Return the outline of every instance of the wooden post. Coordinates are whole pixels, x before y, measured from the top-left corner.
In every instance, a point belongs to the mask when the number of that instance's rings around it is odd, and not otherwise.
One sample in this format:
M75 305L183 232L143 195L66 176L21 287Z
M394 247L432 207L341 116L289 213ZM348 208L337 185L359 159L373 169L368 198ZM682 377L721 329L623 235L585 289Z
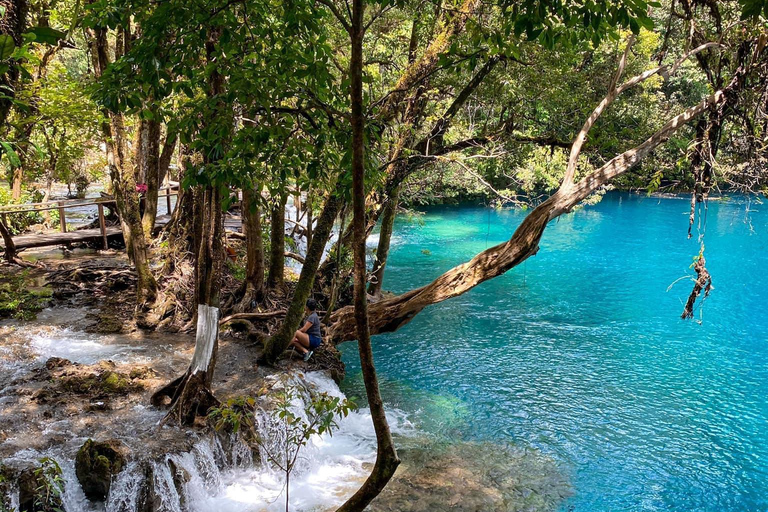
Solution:
M67 232L65 213L64 207L63 207L61 202L58 203L58 208L60 219L60 226L62 234Z
M108 243L105 220L103 204L99 203L98 206L98 210L100 229L103 240L103 246L104 250L108 250Z
M166 198L167 214L170 215L172 210L171 209L171 193L170 184L166 189Z

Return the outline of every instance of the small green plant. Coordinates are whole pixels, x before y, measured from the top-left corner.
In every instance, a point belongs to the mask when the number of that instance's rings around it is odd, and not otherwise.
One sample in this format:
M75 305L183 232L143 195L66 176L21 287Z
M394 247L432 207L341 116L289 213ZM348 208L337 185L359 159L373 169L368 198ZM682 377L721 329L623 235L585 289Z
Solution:
M352 401L331 396L326 393L315 394L305 409L306 418L293 412L293 405L298 395L295 388L287 387L277 395L276 407L273 413L273 418L282 430L281 442L277 446L271 445L264 439L257 438L257 441L266 454L268 459L274 466L285 474L285 511L289 512L289 496L290 476L298 460L301 449L307 445L312 435L332 434L333 430L338 427L336 420L345 417L358 407Z
M43 308L45 304L50 297L50 292L46 291L41 292L37 291L32 291L27 288L27 283L29 279L29 272L26 270L20 273L9 276L5 284L0 284L0 318L13 318L19 320L32 320Z
M36 489L34 505L36 510L47 512L64 512L57 504L61 504L64 485L64 481L62 477L62 471L59 465L55 460L48 457L39 459L40 466L33 471L38 485Z
M232 277L239 281L244 281L246 277L246 269L244 265L236 261L227 260L227 265Z
M218 431L225 429L230 430L234 433L238 433L243 426L250 429L254 427L254 414L255 400L251 397L235 397L228 400L220 407L210 409L208 413L209 420L213 422L214 428Z

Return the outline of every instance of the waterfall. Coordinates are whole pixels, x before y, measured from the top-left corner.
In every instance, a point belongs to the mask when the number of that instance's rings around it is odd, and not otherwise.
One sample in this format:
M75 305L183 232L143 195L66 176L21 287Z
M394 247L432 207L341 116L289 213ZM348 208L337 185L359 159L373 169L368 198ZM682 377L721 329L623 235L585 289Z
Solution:
M202 436L188 452L166 454L157 460L131 460L115 478L105 503L92 503L87 500L76 477L73 457L55 449L44 452L29 450L17 454L13 460L29 465L44 457L51 457L61 465L63 485L62 501L66 512L253 512L285 510L284 474L270 463L266 452L277 452L285 441L285 432L272 409L269 396L257 400L258 435L263 439L267 449L249 446L240 435L219 432ZM367 475L376 453L375 437L369 411L361 408L340 421L332 436L313 436L301 450L297 465L291 475L290 509L297 512L304 510L332 510L354 492ZM306 420L306 409L315 393L324 393L337 397L344 397L338 387L325 373L315 372L299 376L283 376L272 381L274 391L287 387L296 392L290 410ZM414 431L403 413L393 412L390 419L394 431L405 435ZM5 501L18 511L19 505L18 488Z

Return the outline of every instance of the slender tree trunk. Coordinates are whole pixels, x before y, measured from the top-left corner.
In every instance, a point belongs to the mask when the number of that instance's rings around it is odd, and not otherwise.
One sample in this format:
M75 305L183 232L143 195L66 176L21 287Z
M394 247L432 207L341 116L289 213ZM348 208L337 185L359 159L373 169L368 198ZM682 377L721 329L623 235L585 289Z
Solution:
M365 0L353 0L351 29L350 34L352 43L350 65L351 96L353 201L354 249L354 312L361 368L377 441L377 457L372 472L358 491L339 508L339 512L353 512L363 511L374 498L379 495L394 474L400 462L396 452L386 417L375 370L368 321L366 285L366 232L365 227L366 199L364 179L364 141L365 133L362 89L363 49L363 15Z
M306 301L309 297L325 246L330 237L334 222L344 201L333 191L326 201L320 216L300 274L291 303L285 318L276 333L266 341L262 361L267 364L273 364L285 350L288 346L300 324L303 314Z
M166 138L160 156L158 166L158 184L162 185L165 180L168 173L178 139L178 133L174 131L166 134Z
M250 310L252 301L259 301L263 292L265 269L261 222L260 199L260 187L252 188L243 188L243 230L246 236L246 279L244 285L243 297L235 308L236 312L244 312Z
M151 239L157 214L158 200L158 192L160 184L160 171L159 167L160 161L160 123L155 120L148 120L146 123L146 142L144 143L145 153L142 157L142 165L144 168L144 178L147 188L145 195L144 211L142 217L142 224L145 235L147 239Z
M275 204L274 202L271 212L270 229L270 253L268 279L267 284L268 288L273 289L283 285L284 281L285 253L285 208L287 201L287 193L282 191Z
M384 207L378 245L377 244L376 260L374 264L371 281L369 288L369 292L372 296L377 297L381 294L383 278L388 257L394 222L398 206L400 187L397 187L390 197Z
M139 208L139 201L134 172L127 154L127 143L123 117L120 113L105 112L105 116L109 119L102 124L102 131L106 143L108 163L113 190L120 218L125 241L137 273L137 300L139 307L136 312L140 314L155 301L157 293L157 284L149 267L148 249L142 226ZM109 64L106 28L88 29L89 37L88 43L93 65L97 78L101 77ZM120 32L117 41L117 55L121 55L120 51L127 35Z
M195 238L197 242L197 255L195 269L195 291L197 306L197 325L195 353L191 364L186 373L154 393L151 400L154 405L162 405L169 397L171 408L163 421L172 419L183 425L192 425L197 417L206 414L209 409L218 403L211 390L218 349L218 332L221 273L224 259L223 232L222 191L218 186L210 184L204 187L199 185L196 194L200 200L195 202ZM214 66L208 78L208 96L216 101L215 116L228 116L227 107L221 99L224 88L224 78ZM219 29L213 28L209 32L206 44L206 55L209 63L213 64L216 46L220 35Z

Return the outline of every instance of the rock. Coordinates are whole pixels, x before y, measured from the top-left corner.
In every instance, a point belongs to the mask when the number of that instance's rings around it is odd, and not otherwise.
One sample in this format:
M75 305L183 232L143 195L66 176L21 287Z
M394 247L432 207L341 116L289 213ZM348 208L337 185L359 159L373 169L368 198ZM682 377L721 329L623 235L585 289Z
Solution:
M102 442L95 442L89 438L78 451L75 463L76 475L86 496L91 500L102 501L106 499L113 479L124 467L126 462L122 445L118 440L110 440Z
M141 380L150 379L156 376L156 372L152 368L145 366L138 366L131 369L129 373L129 379L134 380L138 379Z
M45 366L49 371L58 368L60 368L72 365L72 362L66 359L57 357L51 357L46 361Z

